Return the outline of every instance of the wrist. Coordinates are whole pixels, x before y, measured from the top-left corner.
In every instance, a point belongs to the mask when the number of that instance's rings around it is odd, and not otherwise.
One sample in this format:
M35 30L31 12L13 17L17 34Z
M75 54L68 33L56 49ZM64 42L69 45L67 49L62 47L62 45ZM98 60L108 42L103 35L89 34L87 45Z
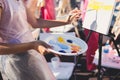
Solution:
M36 50L37 48L37 47L36 43L37 45L36 41L34 41L30 43L31 49L32 49Z

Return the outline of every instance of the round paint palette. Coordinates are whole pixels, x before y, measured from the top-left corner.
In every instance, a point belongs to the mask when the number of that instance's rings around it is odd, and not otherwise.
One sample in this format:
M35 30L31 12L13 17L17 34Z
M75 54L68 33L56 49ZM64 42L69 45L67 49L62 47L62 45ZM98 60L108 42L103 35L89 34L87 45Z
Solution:
M63 34L65 35L61 34L53 34L55 35L51 35L45 39L45 43L46 42L54 48L48 50L52 51L51 52L62 55L69 55L67 56L78 55L84 53L87 49L88 47L86 43L82 40L81 39L74 36L67 35Z

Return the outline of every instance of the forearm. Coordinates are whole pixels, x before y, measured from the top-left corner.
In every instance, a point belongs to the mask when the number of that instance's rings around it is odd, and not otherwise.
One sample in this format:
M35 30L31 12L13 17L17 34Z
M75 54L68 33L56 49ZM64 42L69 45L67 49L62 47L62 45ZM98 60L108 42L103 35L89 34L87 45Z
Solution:
M37 21L37 25L34 27L38 28L40 27L43 28L47 28L45 27L50 28L60 26L69 24L69 22L67 20L63 21L51 20L38 19Z
M11 54L16 54L21 52L25 52L26 51L34 48L34 42L31 42L29 43L16 44L10 44L4 43L0 43L0 55Z
M48 28L55 27L64 25L74 22L72 21L76 21L80 16L80 10L76 9L73 10L69 13L67 18L65 19L63 20L65 21L59 21L53 20L55 21L51 20L46 20L39 18L38 19L38 15L36 18L36 10L38 13L38 9L36 5L37 5L37 2L33 0L31 2L31 4L27 5L26 8L27 18L28 22L33 26L31 27L39 28L50 27Z
M64 25L69 24L69 20L68 22L69 15L67 19L64 21L62 21L50 20L46 20L39 18L40 19L36 19L34 15L32 14L33 12L28 9L27 10L28 15L27 13L28 18L27 16L28 20L28 22L33 26L31 27L38 28L44 28L48 27L48 28L60 26Z

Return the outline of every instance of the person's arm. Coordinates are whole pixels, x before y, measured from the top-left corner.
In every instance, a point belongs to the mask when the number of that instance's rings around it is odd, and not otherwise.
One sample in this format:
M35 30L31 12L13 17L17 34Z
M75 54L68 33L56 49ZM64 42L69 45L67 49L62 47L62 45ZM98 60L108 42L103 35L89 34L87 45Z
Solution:
M26 52L25 51L33 49L41 53L41 54L45 54L45 53L49 52L48 49L49 48L51 47L44 42L42 41L35 41L33 42L26 43L14 44L0 43L0 55L13 54L18 54L22 52Z
M72 11L72 17L71 15L67 17L69 18L65 19L65 21L58 21L54 20L50 21L52 20L37 19L36 19L34 15L35 15L34 12L35 14L35 10L37 10L37 0L30 0L27 5L26 8L27 17L28 21L33 27L40 28L40 27L43 28L47 26L49 26L49 28L59 26L65 25L70 23L70 21L71 23L75 16L79 17L76 15L78 15L77 10ZM79 14L80 14L80 13L79 12Z
M28 50L33 49L33 43L32 42L30 43L17 44L10 44L4 43L0 43L0 55L10 54L23 52Z
M27 51L28 50L34 49L35 50L41 53L41 54L45 54L45 53L49 52L48 49L49 47L50 49L50 46L44 42L39 40L40 41L36 41L27 43L13 44L5 43L0 43L0 55L12 54L16 54ZM0 19L1 21L2 11L3 10L1 6L0 7Z

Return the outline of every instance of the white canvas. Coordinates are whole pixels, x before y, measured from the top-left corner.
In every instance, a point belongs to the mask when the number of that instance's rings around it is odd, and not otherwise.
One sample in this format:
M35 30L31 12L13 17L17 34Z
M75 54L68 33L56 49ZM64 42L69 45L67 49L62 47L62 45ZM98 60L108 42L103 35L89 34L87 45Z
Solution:
M113 14L115 4L115 0L89 0L86 12L84 21L83 22L83 28L84 28L95 31L99 33L105 34L109 34L108 33L110 26Z

